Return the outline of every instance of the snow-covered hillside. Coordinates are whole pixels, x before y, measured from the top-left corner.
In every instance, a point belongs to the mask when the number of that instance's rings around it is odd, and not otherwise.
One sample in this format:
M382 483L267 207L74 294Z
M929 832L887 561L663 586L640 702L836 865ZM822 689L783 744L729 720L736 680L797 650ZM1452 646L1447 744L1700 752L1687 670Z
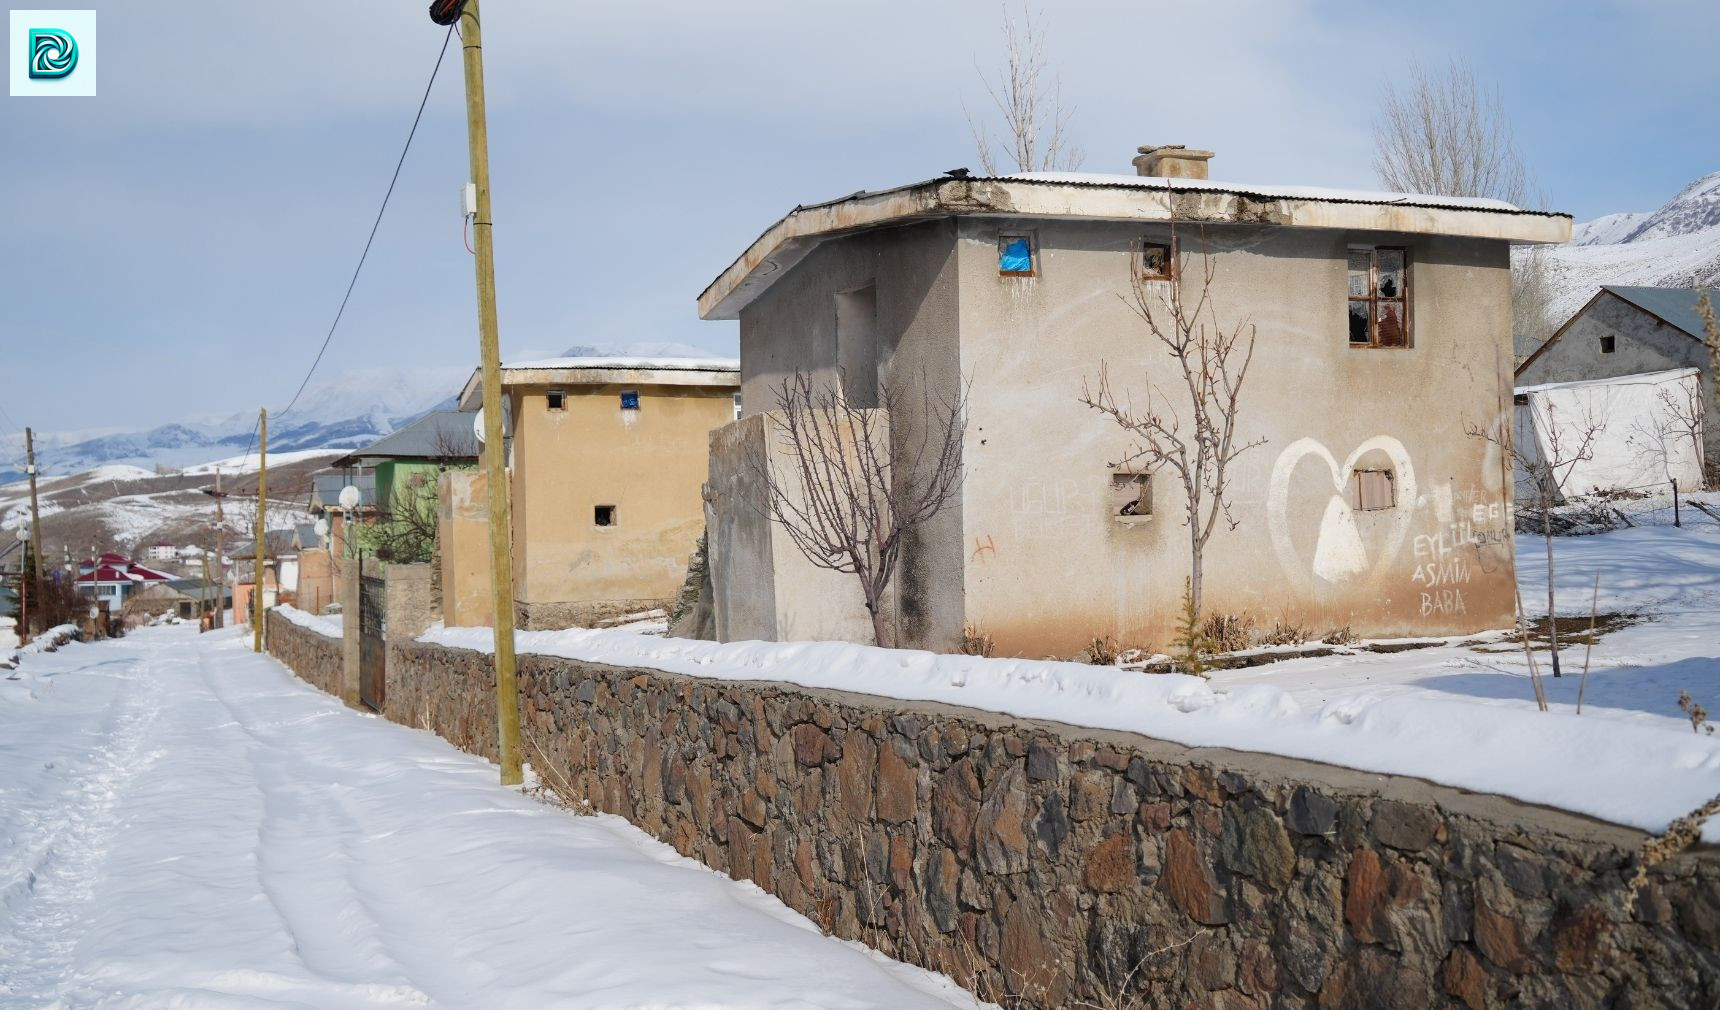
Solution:
M1720 283L1720 171L1694 181L1660 209L1649 213L1617 213L1574 226L1571 245L1546 250L1545 259L1552 287L1551 314L1556 324L1562 324L1605 284L1685 287Z

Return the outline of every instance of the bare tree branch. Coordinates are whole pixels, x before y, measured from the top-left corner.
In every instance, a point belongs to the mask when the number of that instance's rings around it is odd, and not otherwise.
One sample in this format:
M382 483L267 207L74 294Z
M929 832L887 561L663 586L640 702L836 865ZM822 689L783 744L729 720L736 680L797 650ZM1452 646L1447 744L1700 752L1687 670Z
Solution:
M1178 252L1175 222L1171 227L1176 272L1169 283L1134 277L1130 305L1149 333L1176 363L1181 386L1173 395L1149 380L1145 405L1137 407L1126 392L1120 399L1110 379L1108 365L1101 363L1096 388L1084 381L1081 401L1127 431L1131 440L1128 452L1115 466L1140 465L1148 475L1164 471L1175 474L1183 489L1184 522L1188 530L1191 561L1189 596L1197 614L1202 602L1204 551L1222 517L1230 530L1238 526L1226 497L1232 476L1231 464L1245 452L1265 443L1265 438L1243 441L1237 436L1242 391L1254 349L1256 328L1245 318L1227 327L1220 324L1213 302L1214 262L1209 253L1204 228L1198 231L1201 246L1198 291L1192 299L1185 290L1189 258Z
M1374 168L1384 187L1403 192L1499 199L1520 206L1535 198L1529 174L1515 144L1512 130L1498 91L1484 92L1468 63L1454 59L1441 75L1416 62L1408 65L1409 84L1401 91L1395 82L1387 81L1382 106L1374 128L1375 149Z
M842 394L843 376L826 385L797 370L776 389L776 411L766 415L767 433L784 462L774 463L771 444L762 447L750 465L766 491L766 511L813 566L857 577L878 645L894 644L885 619L884 604L907 533L935 516L954 500L962 481L962 447L966 429L965 388L946 401L935 401L921 381L920 403L913 403L897 389L880 384L877 408L857 408Z
M1068 126L1074 110L1062 104L1060 76L1047 68L1041 12L1035 13L1023 3L1019 20L1006 3L1001 10L1005 43L1005 67L995 81L981 69L978 75L1002 123L1001 138L994 138L985 124L963 105L984 175L999 176L999 164L1013 164L1012 172L1075 171L1085 159L1083 153L1068 141Z

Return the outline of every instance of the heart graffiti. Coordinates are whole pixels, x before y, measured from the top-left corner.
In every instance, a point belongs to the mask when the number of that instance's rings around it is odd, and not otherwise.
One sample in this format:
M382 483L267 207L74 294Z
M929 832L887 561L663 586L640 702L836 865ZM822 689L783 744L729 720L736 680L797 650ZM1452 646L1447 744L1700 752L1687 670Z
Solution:
M1417 495L1413 464L1403 444L1392 436L1376 435L1359 444L1340 465L1329 449L1317 439L1305 436L1288 446L1274 462L1268 492L1268 526L1275 551L1285 575L1300 585L1338 586L1387 567L1395 560L1407 536ZM1392 461L1396 502L1388 527L1377 539L1371 555L1345 494L1350 472L1365 454L1378 449ZM1325 462L1332 484L1332 492L1324 507L1312 560L1300 557L1290 536L1292 522L1289 511L1290 481L1297 467L1310 456Z

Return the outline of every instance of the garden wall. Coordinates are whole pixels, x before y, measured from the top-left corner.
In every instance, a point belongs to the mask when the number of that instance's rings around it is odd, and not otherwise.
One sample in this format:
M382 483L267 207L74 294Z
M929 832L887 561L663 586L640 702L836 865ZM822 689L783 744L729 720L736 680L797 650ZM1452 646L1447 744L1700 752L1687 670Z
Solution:
M324 691L340 698L343 694L343 639L329 637L309 628L293 623L274 609L265 614L265 636L268 652L278 659L302 679Z
M525 755L551 786L629 821L715 869L755 882L830 932L952 976L1004 1006L1107 1006L1125 988L1139 1007L1589 1007L1712 1006L1720 985L1720 860L1712 851L1686 854L1654 870L1639 896L1628 889L1641 833L1509 800L1264 755L1186 748L1133 735L1017 720L984 712L768 683L716 681L522 655L519 674ZM488 655L413 643L391 646L388 717L437 731L460 747L494 758L493 679Z

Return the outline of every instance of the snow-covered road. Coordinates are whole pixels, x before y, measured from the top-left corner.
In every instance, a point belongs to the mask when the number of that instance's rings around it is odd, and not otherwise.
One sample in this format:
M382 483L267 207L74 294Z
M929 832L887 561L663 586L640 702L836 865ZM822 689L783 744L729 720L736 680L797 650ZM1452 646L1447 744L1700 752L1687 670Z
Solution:
M0 1008L194 1008L200 1010L380 1007L940 1007L973 1003L946 980L828 938L758 889L712 873L612 817L575 817L495 784L495 769L431 736L348 711L227 634L200 636L183 626L142 630L123 640L28 657L13 680L0 679Z

